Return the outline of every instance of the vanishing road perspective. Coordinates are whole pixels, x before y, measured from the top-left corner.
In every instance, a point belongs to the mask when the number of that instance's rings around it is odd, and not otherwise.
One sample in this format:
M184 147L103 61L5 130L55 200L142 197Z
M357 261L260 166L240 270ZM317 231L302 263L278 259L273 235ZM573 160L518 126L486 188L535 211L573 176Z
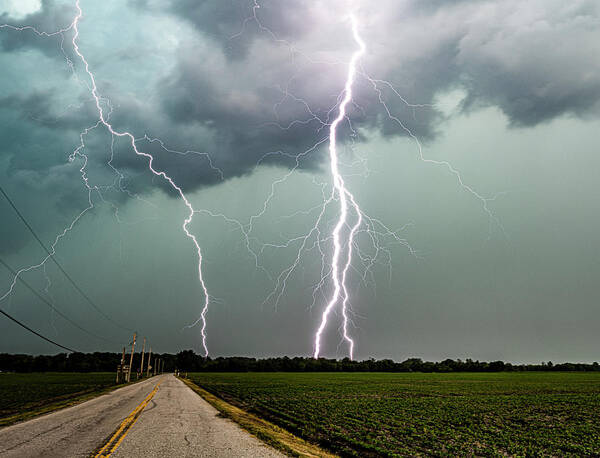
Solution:
M600 153L600 0L0 0L0 457L69 458L236 457L600 457Z
M278 457L283 455L267 446L228 419L221 417L216 410L172 374L158 376L121 388L78 405L0 430L0 456L7 457L142 457Z

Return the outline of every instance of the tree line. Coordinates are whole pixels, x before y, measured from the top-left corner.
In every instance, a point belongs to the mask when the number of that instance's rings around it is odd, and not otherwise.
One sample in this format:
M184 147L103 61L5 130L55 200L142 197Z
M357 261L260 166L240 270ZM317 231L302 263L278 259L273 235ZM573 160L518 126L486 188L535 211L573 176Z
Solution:
M491 372L514 371L600 371L600 365L596 362L591 364L581 363L566 363L554 364L550 361L537 364L512 364L501 361L483 362L466 359L448 359L438 362L424 361L419 358L410 358L398 363L390 359L354 361L347 358L339 359L296 357L252 358L248 357L220 357L216 358L204 357L188 349L175 354L153 354L151 359L159 358L164 360L164 371L213 372L401 372ZM7 372L108 372L115 371L121 359L121 353L97 352L93 353L64 353L53 355L0 354L0 371ZM133 370L139 369L142 354L134 352ZM126 355L126 363L129 364L129 355Z

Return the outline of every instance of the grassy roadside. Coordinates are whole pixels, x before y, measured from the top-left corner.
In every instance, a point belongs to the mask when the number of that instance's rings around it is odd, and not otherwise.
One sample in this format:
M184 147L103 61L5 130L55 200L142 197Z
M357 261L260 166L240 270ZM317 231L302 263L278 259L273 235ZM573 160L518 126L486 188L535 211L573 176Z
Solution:
M337 456L299 438L274 424L260 418L222 400L187 379L180 378L184 383L219 411L223 415L239 424L243 428L264 442L290 456L297 457L335 457Z
M101 386L94 386L85 389L46 398L41 397L37 401L26 403L12 402L17 405L19 411L0 417L0 427L4 427L32 419L39 416L79 404L99 396L129 385L130 385L146 379L143 378L126 384L113 384ZM0 393L0 398L7 396L13 397L14 393L5 391L10 391L10 387L0 386L2 393ZM38 392L44 389L37 384L30 387L34 390ZM38 377L43 377L43 374L34 374ZM11 410L16 410L14 405Z

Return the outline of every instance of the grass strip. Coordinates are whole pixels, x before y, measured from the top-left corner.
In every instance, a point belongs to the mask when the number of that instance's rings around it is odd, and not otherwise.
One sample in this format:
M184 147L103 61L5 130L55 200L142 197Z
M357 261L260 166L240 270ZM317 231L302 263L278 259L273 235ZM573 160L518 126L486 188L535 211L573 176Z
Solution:
M331 453L294 435L272 423L267 421L241 409L219 398L200 387L188 379L180 378L185 384L220 412L224 416L231 419L238 424L244 429L264 442L290 456L297 457L336 457L337 455Z
M145 380L145 378L144 378L131 382L123 384L109 386L83 394L73 393L73 397L69 397L61 400L36 407L32 409L2 418L0 418L0 427L4 427L25 421L69 407L74 406L99 396L110 392L139 382Z

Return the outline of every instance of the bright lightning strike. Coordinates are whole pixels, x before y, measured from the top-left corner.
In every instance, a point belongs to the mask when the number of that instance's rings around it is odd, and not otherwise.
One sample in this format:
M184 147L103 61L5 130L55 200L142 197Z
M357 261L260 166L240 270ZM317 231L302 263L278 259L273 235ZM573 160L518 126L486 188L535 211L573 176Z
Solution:
M84 137L92 130L96 128L101 124L109 131L113 139L123 137L128 139L136 155L148 159L148 168L153 174L162 178L179 194L189 212L183 223L182 228L187 237L192 241L195 247L198 261L198 277L204 296L200 317L194 324L202 323L201 328L202 345L205 355L209 355L206 340L206 315L210 304L210 298L203 274L202 265L203 258L200 245L195 235L190 232L188 227L191 222L196 211L182 190L169 175L162 171L155 169L153 165L154 159L152 155L138 149L134 135L126 131L121 132L115 129L110 122L110 110L107 114L102 106L103 99L99 93L95 77L86 58L79 48L78 40L79 36L79 23L83 15L79 0L75 0L75 5L77 12L70 25L55 32L50 33L41 31L32 26L16 27L8 24L0 25L0 28L7 28L18 32L31 31L41 37L49 37L60 35L64 38L66 32L73 31L72 44L73 50L83 64L91 84L89 88L98 112L99 120L95 125L84 130L80 135L81 143L69 157L70 162L77 156L83 158L83 165L80 170L83 181L88 190L89 204L57 238L51 247L52 251L41 263L19 270L8 290L0 299L2 300L12 293L18 278L22 273L45 266L46 261L55 254L55 247L59 240L67 234L84 214L94 206L91 197L92 190L99 191L98 187L92 187L89 183L86 172L88 157L81 152L85 146ZM67 58L67 63L74 72L73 63ZM109 165L114 169L109 160Z
M184 221L182 228L188 238L190 238L195 246L198 259L198 277L204 296L204 300L199 320L202 322L201 331L202 343L205 355L208 355L208 350L206 342L206 314L208 310L210 297L203 275L202 266L203 257L200 245L195 235L190 232L188 227L192 220L195 212L193 207L180 187L176 184L172 178L163 171L156 170L153 166L154 157L150 154L141 151L137 148L135 136L128 132L120 132L114 129L113 127L105 117L103 109L101 105L101 98L98 93L95 77L90 69L89 64L80 50L77 41L79 34L78 24L83 14L80 4L80 0L76 0L76 7L78 12L73 23L74 34L72 39L73 49L84 65L85 70L89 77L92 85L91 92L95 102L101 122L113 136L120 137L126 137L129 141L136 155L147 158L149 170L155 175L163 178L179 195L188 209L190 214Z
M339 124L346 118L347 108L352 99L352 89L356 74L357 64L367 47L359 34L357 21L354 15L350 15L353 36L358 48L352 56L349 63L343 98L338 109L338 115L331 124L329 130L329 146L330 166L335 191L339 199L340 205L340 215L332 233L334 249L331 261L331 274L333 282L333 293L323 312L321 322L315 336L314 345L314 357L318 358L321 351L321 342L322 334L327 325L329 315L333 308L341 301L342 305L343 327L343 335L349 346L349 353L351 360L353 357L354 343L348 332L348 306L349 294L346 283L347 273L352 260L352 249L355 235L362 222L362 213L354 197L347 188L339 170L339 160L337 148L337 134ZM349 206L356 215L356 219L344 241L342 232L347 223ZM346 249L346 259L344 263L341 258L344 245Z
M391 279L391 253L384 247L380 246L380 237L390 237L397 243L407 248L412 255L417 255L407 241L398 236L398 231L391 230L382 222L365 214L358 204L354 196L347 188L339 168L338 139L338 126L346 120L352 133L356 134L347 115L348 106L355 103L352 98L353 85L358 74L371 84L388 117L397 124L416 144L419 158L422 162L446 167L455 177L460 187L479 200L490 221L490 228L493 221L502 229L499 221L489 209L488 204L492 199L484 197L463 181L461 173L448 162L428 159L424 155L418 138L392 113L383 97L379 84L386 85L407 107L416 108L432 107L430 105L409 103L389 82L372 78L362 70L358 72L359 63L366 50L366 45L360 34L356 15L350 14L350 20L354 41L358 45L347 66L346 82L343 91L338 98L337 115L333 121L323 120L316 115L305 101L284 90L283 95L304 104L310 117L304 121L296 120L284 125L277 125L284 130L289 129L292 125L317 120L322 128L329 127L329 136L324 140L329 142L330 170L333 182L333 189L329 195L323 194L323 203L303 213L308 213L320 208L316 221L308 233L279 244L263 244L260 253L266 248L286 248L297 242L301 243L294 260L276 279L276 287L264 302L273 300L276 306L285 293L286 285L292 274L300 264L303 252L316 248L321 255L322 263L320 279L314 287L312 308L316 302L318 294L331 277L333 289L326 297L326 305L322 313L320 323L314 337L313 355L316 359L321 355L322 336L328 324L331 313L337 306L341 306L342 321L341 334L349 349L349 356L353 360L355 343L350 334L350 297L347 281L354 257L364 266L363 282L381 252L387 257ZM286 41L281 39L260 21L257 12L260 5L254 0L251 16L244 21L242 31L231 38L239 37L249 21L253 21L276 42L286 46L294 53L303 55L309 62L314 61ZM339 203L339 213L332 232L323 238L320 226L324 222L326 208L337 199ZM251 217L250 223L243 232L249 249L249 235L252 230L252 221L260 217L273 197L274 185L284 182L296 168L295 166L288 174L273 183L271 191L260 213ZM362 254L356 239L357 235L365 233L376 252L371 256ZM326 255L322 243L333 243L333 253L326 267ZM296 156L296 166L300 158L307 154L309 150ZM256 253L250 250L256 260Z
M270 192L258 213L252 216L247 224L219 215L239 228L243 235L249 252L256 262L256 267L266 272L269 278L273 278L259 262L259 257L266 249L285 249L298 244L293 262L275 277L275 287L262 303L272 302L276 308L284 296L291 276L299 267L304 254L316 249L321 259L321 267L319 279L313 287L311 310L316 305L319 295L324 294L325 287L331 277L333 284L333 291L325 296L326 306L322 314L320 325L314 337L313 356L318 357L321 350L321 337L327 325L330 314L337 304L341 305L342 321L341 332L342 340L348 343L350 358L354 357L354 341L350 335L349 328L352 323L351 319L350 298L347 280L350 269L356 269L352 261L357 261L364 269L361 280L366 283L368 275L373 276L372 268L381 255L386 257L391 279L391 252L380 244L381 239L390 237L394 242L407 248L412 255L417 255L409 243L397 234L405 228L394 231L387 227L383 222L364 213L344 183L339 167L339 157L337 149L337 134L339 125L346 120L352 133L356 134L347 115L347 106L352 103L352 90L360 59L367 49L358 31L358 22L354 15L349 16L354 40L358 46L349 63L333 62L317 62L287 41L280 38L262 23L258 15L259 3L254 0L251 15L242 23L242 30L230 38L239 38L250 21L254 21L260 30L266 33L277 43L290 49L291 56L300 55L311 63L347 66L347 77L344 89L337 99L337 104L327 112L327 119L323 119L313 111L305 100L280 87L283 97L273 108L277 119L277 108L288 98L300 103L305 107L308 117L304 120L293 120L282 125L278 122L270 123L286 131L296 124L304 124L314 121L320 125L316 133L327 127L328 134L307 150L296 155L278 151L265 154L257 163L257 167L266 156L275 155L295 158L295 165L284 175L272 183ZM322 190L322 202L306 210L301 210L282 218L291 218L297 215L308 215L318 211L315 221L307 233L293 237L281 243L262 243L258 251L251 248L250 243L252 237L253 223L264 214L274 196L276 186L284 183L300 166L300 162L318 147L329 142L330 169L333 182L331 193L326 190L329 186L325 183L318 183L313 178L313 183ZM327 224L326 210L338 200L340 204L332 233L326 234L320 225ZM362 252L356 239L359 234L365 234L374 249L373 255ZM328 261L327 250L324 244L333 243L333 254ZM336 115L334 121L329 118L335 111ZM347 226L355 216L352 226Z
M194 209L182 190L167 173L154 167L154 156L138 149L141 142L156 143L166 152L185 155L190 154L205 156L211 169L224 180L223 172L215 167L207 154L194 151L179 152L167 148L161 140L147 136L135 139L132 133L117 131L111 123L111 104L99 94L95 77L79 45L79 22L83 15L79 0L75 0L77 13L70 25L55 32L41 32L30 26L17 27L10 25L0 26L17 31L30 31L42 37L52 37L58 35L62 38L60 45L69 66L77 79L75 67L63 49L65 34L73 32L71 43L75 54L84 66L88 81L86 85L95 103L99 120L80 134L80 144L69 157L71 161L77 158L82 160L81 177L87 189L89 205L55 241L52 247L52 254L57 243L93 205L92 192L98 193L103 201L100 187L90 185L86 170L88 158L84 152L86 134L97 128L106 128L111 135L111 154L108 164L115 173L119 190L132 195L121 186L124 175L112 165L114 140L125 136L137 156L147 158L149 170L166 181L179 195L189 212L182 225L183 231L195 246L198 262L198 277L204 296L200 317L190 326L201 325L203 351L208 354L206 342L206 314L210 303L215 301L209 296L202 270L202 253L198 240L188 229L195 213L221 219L240 232L257 269L263 271L276 285L263 303L272 302L276 308L286 293L286 286L292 275L299 267L305 253L316 250L321 262L320 276L313 288L311 308L321 301L325 304L313 342L313 355L316 359L321 355L323 334L330 323L332 311L341 309L340 342L348 345L349 355L353 360L355 344L350 332L352 310L348 282L350 271L365 268L360 280L366 284L368 274L374 283L372 268L381 255L387 262L391 278L391 252L380 242L385 238L406 247L412 255L417 255L408 242L397 235L403 228L393 231L381 221L364 213L345 183L341 170L346 166L340 161L338 136L340 125L347 123L352 134L349 139L352 144L356 133L348 114L349 106L360 108L352 98L356 77L361 77L371 85L386 115L416 143L420 160L426 163L446 167L462 188L480 201L491 222L499 223L488 208L488 203L494 199L485 198L464 182L459 171L447 162L428 159L424 156L419 140L390 109L384 98L380 85L385 86L408 107L419 108L431 106L408 103L389 82L371 77L361 67L360 62L366 51L366 45L359 32L359 25L354 13L348 17L356 49L348 62L319 62L312 59L289 42L280 38L260 20L258 0L252 0L252 13L243 23L240 31L229 39L234 40L241 36L251 20L277 44L289 48L293 60L297 55L313 64L343 65L346 70L345 84L335 103L324 115L318 110L313 110L305 100L294 94L286 85L278 87L283 97L273 108L275 119L271 124L286 131L299 124L307 125L313 122L318 125L317 138L313 146L297 154L284 151L266 152L256 164L257 169L269 156L279 156L295 160L295 164L271 185L266 199L256 213L243 222L223 213L206 209ZM265 216L275 197L277 187L284 184L301 166L301 162L317 151L328 143L331 182L321 183L313 177L313 184L320 188L322 200L311 208L297 211L281 218L291 218L297 215L317 215L313 225L307 232L277 243L264 243L253 223ZM296 247L293 262L276 276L261 264L264 252L271 249L286 249ZM278 108L288 100L304 105L306 119L287 120L280 122ZM364 251L358 238L365 236L373 252ZM47 258L40 263L22 270L17 275L45 265ZM336 204L336 212L330 221L327 209ZM9 295L16 282L15 278L9 291L0 300Z

